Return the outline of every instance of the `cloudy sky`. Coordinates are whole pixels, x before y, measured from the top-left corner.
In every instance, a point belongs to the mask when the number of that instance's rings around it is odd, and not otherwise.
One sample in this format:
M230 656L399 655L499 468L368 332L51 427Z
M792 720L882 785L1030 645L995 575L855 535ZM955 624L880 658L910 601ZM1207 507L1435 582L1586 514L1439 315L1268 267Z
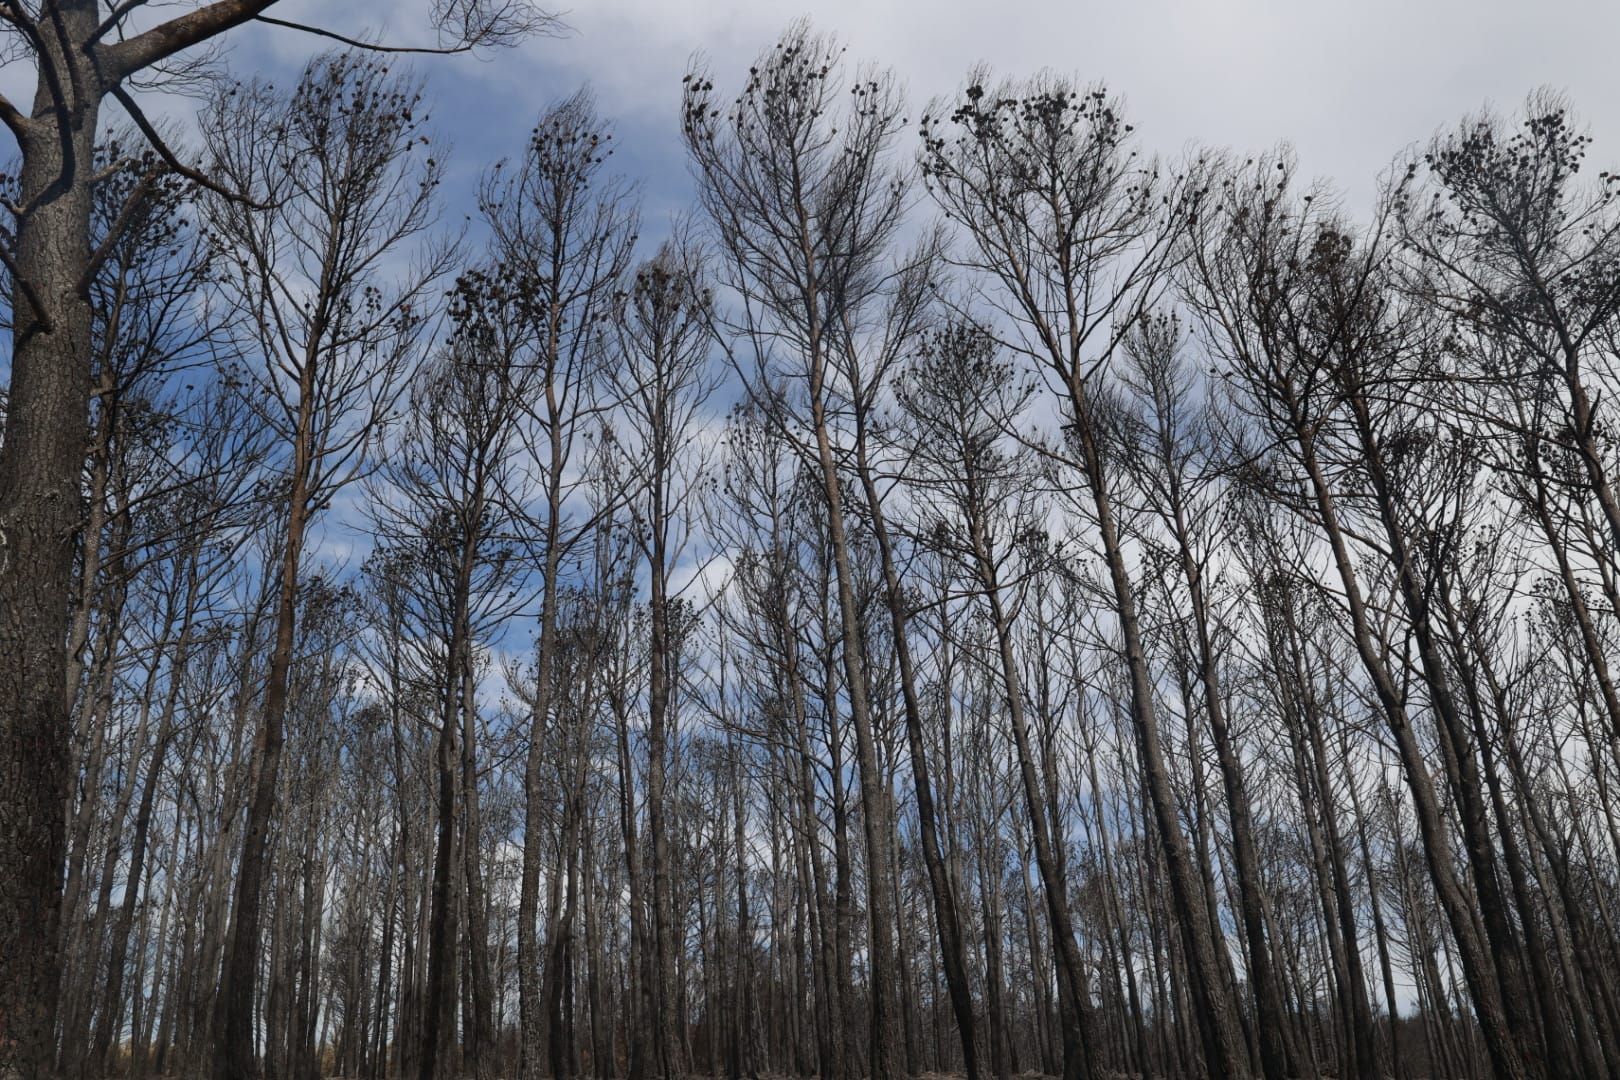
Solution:
M474 181L493 161L519 152L535 118L547 104L589 85L618 134L617 166L641 186L645 237L653 244L691 200L677 120L681 77L694 60L705 60L722 88L737 86L752 60L801 15L845 42L852 58L890 66L906 88L917 117L931 96L950 94L975 63L1010 76L1049 70L1104 82L1123 96L1146 149L1172 156L1198 145L1257 151L1290 142L1305 174L1336 182L1353 212L1370 206L1380 172L1398 155L1487 103L1510 111L1535 87L1565 90L1596 136L1595 169L1620 164L1620 66L1612 56L1620 33L1620 3L1607 0L839 0L556 0L567 31L489 56L415 58L410 61L427 80L437 131L454 149L448 195L456 215L466 210ZM348 34L405 44L431 43L426 0L282 0L274 14ZM254 24L229 36L229 71L288 84L308 57L329 43L294 31ZM0 67L0 91L26 103L33 73L16 63ZM184 126L188 103L148 92L147 106ZM146 8L152 17L172 15L197 0ZM341 554L344 536L328 537Z
M1351 209L1367 205L1380 172L1396 154L1488 102L1509 110L1540 85L1567 91L1596 135L1599 168L1620 161L1620 68L1612 54L1620 32L1620 4L1598 0L981 0L753 0L576 0L561 11L569 33L480 60L461 57L419 61L437 105L438 122L467 170L517 150L537 112L549 101L589 84L620 136L620 166L643 184L651 226L685 202L687 183L676 123L680 78L694 56L706 56L723 86L733 82L790 21L802 15L841 38L853 57L892 66L919 110L929 97L951 91L976 61L1011 75L1049 69L1107 83L1123 96L1148 148L1172 155L1196 143L1258 151L1285 139L1295 146L1305 173L1331 178L1344 189ZM400 41L421 40L427 0L285 0L276 13ZM318 45L303 35L261 26L239 34L231 60L238 71L287 71Z
M1567 92L1595 135L1598 168L1620 162L1620 67L1612 54L1620 33L1620 4L1605 0L754 0L554 0L568 32L485 57L426 58L412 61L429 80L440 132L454 145L459 178L470 182L492 160L518 152L535 116L547 104L588 84L620 135L619 166L642 184L651 229L686 205L689 186L676 131L680 78L695 57L706 57L722 85L734 85L755 56L801 15L845 42L853 58L886 64L898 74L918 112L931 96L950 93L976 62L1011 76L1051 70L1106 84L1123 95L1147 149L1172 155L1197 144L1251 151L1291 142L1306 174L1338 183L1353 210L1368 206L1379 174L1397 154L1487 103L1511 111L1531 89L1545 86ZM404 43L432 42L426 19L431 0L281 0L274 14L346 33ZM230 70L287 80L324 42L297 32L256 24L230 35ZM0 91L26 103L32 91L32 70L14 62L0 67ZM146 8L154 19L197 3L184 0ZM149 109L174 113L175 104L147 94Z

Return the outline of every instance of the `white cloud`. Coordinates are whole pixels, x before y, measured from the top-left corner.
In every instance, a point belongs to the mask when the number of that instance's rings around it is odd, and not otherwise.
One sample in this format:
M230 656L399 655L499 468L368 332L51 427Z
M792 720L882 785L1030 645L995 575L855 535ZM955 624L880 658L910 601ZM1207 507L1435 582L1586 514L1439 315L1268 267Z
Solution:
M619 0L566 12L573 34L563 40L542 40L456 76L482 83L527 117L544 97L589 80L599 93L603 111L658 142L634 155L681 171L675 121L680 79L694 53L706 53L719 77L732 83L791 20L807 13L819 29L838 34L854 56L894 67L919 110L929 96L951 92L969 67L979 61L1013 76L1047 69L1105 81L1126 97L1148 148L1173 154L1192 142L1255 151L1287 139L1297 147L1304 170L1344 184L1354 206L1370 200L1376 177L1397 152L1489 101L1511 109L1530 90L1545 84L1568 91L1604 145L1620 145L1620 71L1607 54L1620 27L1620 7L1588 0L1558 0L1532 5L1506 0L1113 0L1005 0L993 3L863 1L703 3L692 0Z

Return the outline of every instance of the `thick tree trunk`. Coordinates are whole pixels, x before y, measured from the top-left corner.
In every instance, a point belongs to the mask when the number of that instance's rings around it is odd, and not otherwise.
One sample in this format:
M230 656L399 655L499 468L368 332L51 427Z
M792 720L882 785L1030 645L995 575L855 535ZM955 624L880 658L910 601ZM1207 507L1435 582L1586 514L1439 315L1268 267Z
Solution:
M82 281L90 262L91 176L100 87L75 83L63 93L83 92L59 113L43 78L32 107L36 127L24 147L18 196L25 210L15 223L10 384L0 454L0 867L0 1010L0 1069L10 1062L24 1080L46 1075L52 1067L60 972L59 954L66 805L69 790L71 724L66 707L68 613L73 591L74 555L83 517L80 483L88 431L92 316ZM84 40L101 19L97 0L64 0L56 5L67 41ZM71 68L89 76L77 55Z

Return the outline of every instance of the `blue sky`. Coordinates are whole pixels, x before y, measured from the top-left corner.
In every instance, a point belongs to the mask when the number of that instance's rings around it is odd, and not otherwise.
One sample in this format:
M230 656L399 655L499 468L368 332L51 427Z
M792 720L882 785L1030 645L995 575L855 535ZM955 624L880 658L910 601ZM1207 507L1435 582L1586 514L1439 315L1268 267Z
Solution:
M1125 98L1147 149L1173 155L1195 144L1260 151L1286 139L1297 148L1303 172L1336 181L1354 210L1370 202L1378 174L1397 153L1490 101L1511 111L1529 90L1545 85L1568 92L1595 132L1598 168L1620 161L1620 66L1612 63L1612 44L1620 34L1620 6L1595 0L1404 0L975 0L710 1L686 0L578 1L560 11L569 32L476 60L465 56L413 61L429 82L438 128L456 150L453 188L463 189L486 163L516 152L544 104L588 84L619 133L618 167L642 185L649 236L685 207L690 190L676 125L681 76L694 56L706 54L722 86L736 79L791 19L805 15L846 42L852 58L877 61L896 70L918 112L930 96L949 93L976 61L1013 76L1048 68L1106 82ZM284 0L276 14L407 43L425 41L427 0ZM237 32L230 57L232 70L284 77L321 45L316 38L257 25Z
M1592 171L1620 163L1620 69L1611 56L1620 32L1620 5L1592 0L1238 0L766 0L576 0L559 12L567 32L481 57L414 58L406 61L426 78L434 128L451 149L446 218L452 223L469 209L475 179L497 158L518 154L537 115L551 102L589 85L618 136L616 167L641 187L644 236L650 249L689 205L691 186L678 133L680 79L696 57L705 59L722 89L736 85L754 57L801 15L845 41L852 59L893 67L919 116L929 98L950 93L976 62L1013 77L1048 69L1106 83L1124 96L1145 149L1173 156L1198 145L1259 152L1285 139L1296 148L1302 172L1337 183L1353 212L1370 205L1378 175L1396 155L1489 101L1508 111L1540 85L1567 91L1597 137ZM427 0L281 0L275 15L399 44L432 43ZM331 43L286 29L252 24L230 35L226 59L232 74L289 83L308 57ZM26 103L32 76L23 63L0 67L0 90ZM343 523L340 509L327 532L328 555L353 564ZM143 94L152 111L171 114L183 131L190 103ZM191 0L149 6L153 19L196 6Z
M678 134L679 80L695 57L706 58L722 88L736 84L755 56L798 16L843 39L853 60L878 62L896 71L917 116L932 96L950 94L976 62L1014 77L1046 69L1106 83L1124 98L1144 149L1173 157L1197 145L1251 152L1291 142L1304 175L1332 180L1353 212L1370 206L1380 174L1398 154L1489 102L1510 112L1532 88L1565 90L1596 136L1594 170L1620 163L1620 68L1610 54L1620 34L1620 4L1599 0L1041 0L555 0L566 32L482 56L425 57L405 60L426 78L437 132L453 151L446 193L452 221L467 210L475 179L495 160L518 153L536 116L549 103L589 85L617 135L616 167L641 186L645 237L654 244L690 203L690 183ZM430 0L280 0L273 14L354 35L407 44L431 44ZM228 35L226 59L231 74L289 82L308 57L332 43L287 29L252 23ZM29 64L0 65L0 90L26 106L33 88ZM180 131L195 103L152 92L141 95L149 111L175 116ZM172 16L201 0L150 4L148 19Z
M1529 90L1546 85L1567 92L1596 135L1595 168L1620 162L1620 69L1610 54L1620 31L1620 5L1602 0L1042 0L558 0L567 33L482 57L417 58L409 62L427 78L438 130L455 151L447 195L463 208L474 179L490 162L519 151L531 123L545 105L588 84L619 135L618 166L642 186L647 237L656 237L689 202L690 186L676 125L681 76L695 56L707 56L722 87L733 83L789 22L802 15L843 39L854 59L877 61L896 70L918 114L930 97L952 92L970 66L982 61L1001 74L1021 75L1048 68L1089 81L1101 79L1124 96L1145 148L1173 156L1197 144L1257 152L1286 139L1296 148L1303 173L1339 184L1352 211L1368 207L1379 175L1395 155L1488 102L1511 111ZM432 43L427 0L282 0L272 10L279 17L400 43ZM227 59L231 73L289 81L305 59L329 41L256 23L230 34ZM0 66L0 90L26 105L33 86L28 64ZM143 94L153 112L188 111L190 104ZM173 16L199 0L151 4L150 18Z

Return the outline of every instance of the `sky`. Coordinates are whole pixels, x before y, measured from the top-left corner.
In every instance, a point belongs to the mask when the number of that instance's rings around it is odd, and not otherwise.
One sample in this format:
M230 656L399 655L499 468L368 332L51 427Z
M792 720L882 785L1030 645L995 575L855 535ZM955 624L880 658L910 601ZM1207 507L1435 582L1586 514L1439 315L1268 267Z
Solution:
M950 95L976 63L1015 78L1049 69L1087 83L1101 80L1121 96L1144 149L1173 157L1201 146L1256 153L1291 143L1304 177L1331 180L1353 214L1370 209L1380 174L1397 158L1486 104L1511 112L1535 88L1565 91L1594 134L1593 171L1620 164L1620 66L1612 55L1620 33L1620 2L1594 0L871 0L556 0L564 32L486 55L402 59L426 79L433 127L450 149L449 218L467 212L476 178L494 161L520 153L531 126L546 106L588 85L617 135L616 167L641 188L644 238L652 245L690 205L691 185L677 128L681 78L695 60L706 63L722 92L738 86L752 60L800 16L841 39L853 60L891 67L906 90L914 119L935 96ZM281 0L272 10L279 17L397 44L432 44L428 0ZM290 84L305 61L329 42L290 30L255 23L230 34L226 59L231 74ZM26 64L0 65L0 92L26 103L33 87ZM146 107L186 127L187 102L145 92ZM178 0L145 8L151 18L172 16L200 1ZM341 527L328 532L329 553L343 560L349 535Z
M403 58L426 80L432 127L448 146L447 225L470 211L475 181L494 161L519 154L536 117L550 104L588 86L617 135L614 166L641 189L644 241L650 248L691 205L692 187L679 137L680 79L694 62L706 64L722 93L738 86L755 57L801 16L847 45L849 59L891 67L905 89L914 120L933 97L952 94L975 64L1012 78L1049 70L1087 83L1102 81L1123 98L1144 150L1174 157L1202 146L1254 153L1291 143L1304 178L1331 180L1351 214L1370 210L1381 174L1396 159L1487 103L1509 112L1540 86L1566 92L1595 135L1593 171L1620 163L1620 68L1612 54L1620 33L1620 4L1605 0L888 0L540 0L556 4L562 32L484 55ZM404 45L431 44L430 0L280 0L271 14L358 37ZM310 56L332 44L319 37L254 23L227 36L226 71L289 85ZM182 133L194 103L154 91L140 94L151 113L167 115ZM33 72L16 62L0 66L0 92L26 103ZM203 0L153 1L141 14L146 21L178 14Z
M415 58L408 62L426 78L439 134L454 150L447 194L464 203L478 175L494 160L516 154L544 106L588 85L617 135L616 165L641 187L648 233L657 233L689 206L691 186L677 132L680 79L694 59L706 60L722 90L738 84L751 61L799 16L844 42L852 59L888 66L897 74L917 117L931 97L952 94L975 63L1012 77L1050 70L1088 83L1101 80L1123 97L1144 149L1173 157L1199 146L1257 153L1287 142L1295 149L1304 178L1332 180L1352 213L1370 209L1380 173L1396 158L1488 103L1509 113L1535 88L1565 91L1595 135L1594 168L1620 164L1620 68L1612 54L1620 33L1620 4L1606 0L900 0L545 0L561 18L565 32L487 55ZM428 0L280 0L271 13L355 36L406 44L432 44ZM254 23L229 35L228 71L288 83L309 56L331 43L290 30ZM0 90L22 104L31 96L32 71L16 62L0 66ZM153 113L185 113L191 106L151 93L140 95ZM202 0L177 0L145 8L151 18L172 16Z
M618 135L617 165L642 186L649 230L685 209L690 188L677 127L680 78L695 57L705 57L722 89L737 84L755 55L800 15L841 38L853 59L887 65L898 75L917 116L931 96L950 94L976 62L1013 77L1048 69L1120 92L1146 149L1173 156L1198 145L1261 152L1285 140L1296 149L1303 175L1334 181L1353 213L1371 205L1379 174L1397 157L1486 104L1511 112L1529 91L1544 86L1567 92L1594 134L1597 168L1620 162L1620 68L1612 54L1620 32L1620 4L1595 0L1132 0L752 0L578 0L558 10L568 31L483 58L453 57L416 61L437 106L437 121L469 179L488 161L517 153L534 119L547 103L588 85ZM395 41L424 40L427 0L282 0L275 13ZM233 71L292 71L319 43L307 36L266 26L239 31L231 59Z

